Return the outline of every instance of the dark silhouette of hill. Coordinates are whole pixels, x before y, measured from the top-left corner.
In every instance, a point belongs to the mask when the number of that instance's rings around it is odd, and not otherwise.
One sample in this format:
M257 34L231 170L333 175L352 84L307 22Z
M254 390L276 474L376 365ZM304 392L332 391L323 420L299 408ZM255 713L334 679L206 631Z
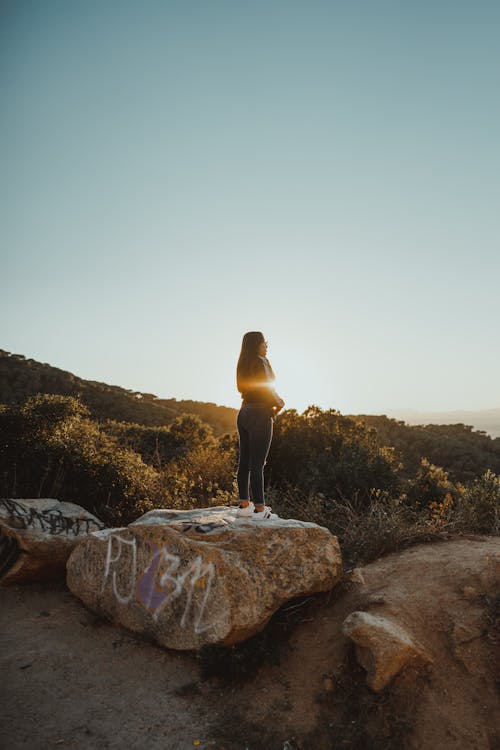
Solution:
M236 430L236 409L209 403L190 400L162 399L151 393L144 393L100 382L83 379L70 372L27 358L23 355L0 350L0 403L9 404L21 404L28 398L38 393L54 394L77 397L90 409L91 417L99 421L109 419L148 426L167 425L183 414L196 414L205 422L213 427L215 436Z

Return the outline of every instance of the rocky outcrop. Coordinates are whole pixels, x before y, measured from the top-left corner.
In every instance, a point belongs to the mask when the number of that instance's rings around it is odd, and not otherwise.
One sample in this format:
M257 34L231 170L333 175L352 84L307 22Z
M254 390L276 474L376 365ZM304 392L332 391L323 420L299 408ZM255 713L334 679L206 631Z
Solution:
M341 557L337 539L327 529L312 523L281 519L262 521L236 517L236 508L219 507L190 511L156 510L148 513L127 527L94 532L76 547L67 563L67 582L71 591L93 610L134 631L151 637L164 646L182 650L196 649L206 644L233 644L246 639L263 629L274 612L286 601L302 595L330 590L341 577Z
M45 580L65 575L66 562L75 545L91 532L104 528L102 522L83 508L71 502L61 502L55 499L2 499L0 503L0 583L7 584L33 580Z
M398 624L386 618L374 615L364 611L354 611L344 621L342 629L344 634L356 644L356 654L358 662L367 670L367 685L376 692L381 690L401 671L408 666L419 667L432 663L432 659L418 643Z

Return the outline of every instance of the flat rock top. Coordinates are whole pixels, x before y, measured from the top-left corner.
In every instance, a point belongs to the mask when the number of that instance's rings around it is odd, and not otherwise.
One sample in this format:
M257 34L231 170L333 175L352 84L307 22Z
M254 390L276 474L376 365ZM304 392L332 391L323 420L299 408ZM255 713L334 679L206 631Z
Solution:
M156 509L147 513L132 523L130 527L146 525L168 525L179 531L187 530L204 534L212 534L227 530L236 529L257 530L261 528L269 529L302 528L321 529L329 533L327 529L312 522L305 522L293 519L285 519L275 516L267 520L255 520L251 517L237 517L238 507L218 506L217 507L187 510Z

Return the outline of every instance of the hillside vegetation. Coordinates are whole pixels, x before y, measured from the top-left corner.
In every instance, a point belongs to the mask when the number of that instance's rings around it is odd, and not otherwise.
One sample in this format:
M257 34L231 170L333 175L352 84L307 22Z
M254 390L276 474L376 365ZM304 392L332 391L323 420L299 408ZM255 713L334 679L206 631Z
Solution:
M500 474L500 438L492 438L483 430L474 430L472 426L461 423L445 425L441 424L409 425L402 421L390 418L384 415L356 415L351 417L376 430L377 445L394 447L397 458L401 462L400 472L409 479L417 471L422 457L426 457L434 464L445 467L453 481L467 481L489 469Z
M300 415L294 410L283 411L276 420L272 445L267 464L267 499L282 516L312 521L328 527L340 540L347 563L367 562L381 554L444 533L498 533L500 526L500 477L484 462L486 453L478 453L477 474L463 482L453 478L447 470L422 456L413 473L399 460L404 450L383 444L378 431L359 420L313 406ZM236 503L238 497L235 479L238 457L238 437L236 432L215 436L213 428L195 415L186 414L176 417L170 424L153 427L107 419L96 422L86 404L72 396L36 394L21 404L0 404L0 497L50 497L76 502L112 526L123 526L154 507L187 508ZM496 440L491 447L491 456L498 461Z
M209 403L189 400L161 399L154 394L131 390L117 386L83 379L71 373L32 359L27 359L22 355L0 350L0 403L9 404L21 404L28 398L39 393L53 394L78 397L86 405L92 418L99 421L109 419L140 424L149 426L169 424L177 417L185 413L195 414L213 426L215 435L235 429L236 419L236 409Z

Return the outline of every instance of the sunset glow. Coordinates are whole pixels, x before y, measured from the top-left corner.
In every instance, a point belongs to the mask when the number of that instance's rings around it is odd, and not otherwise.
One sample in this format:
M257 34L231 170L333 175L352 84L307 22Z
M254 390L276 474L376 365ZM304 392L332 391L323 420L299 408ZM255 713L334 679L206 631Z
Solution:
M169 398L202 400L237 407L241 400L233 380L243 333L260 329L269 341L268 357L277 376L275 387L289 408L305 409L310 403L351 413L383 413L392 409L446 410L499 407L498 282L500 275L500 178L498 70L499 3L415 4L407 8L385 1L369 4L321 3L312 11L307 3L124 3L87 1L63 10L61 3L7 3L2 13L1 226L3 288L0 321L3 348L91 379Z

